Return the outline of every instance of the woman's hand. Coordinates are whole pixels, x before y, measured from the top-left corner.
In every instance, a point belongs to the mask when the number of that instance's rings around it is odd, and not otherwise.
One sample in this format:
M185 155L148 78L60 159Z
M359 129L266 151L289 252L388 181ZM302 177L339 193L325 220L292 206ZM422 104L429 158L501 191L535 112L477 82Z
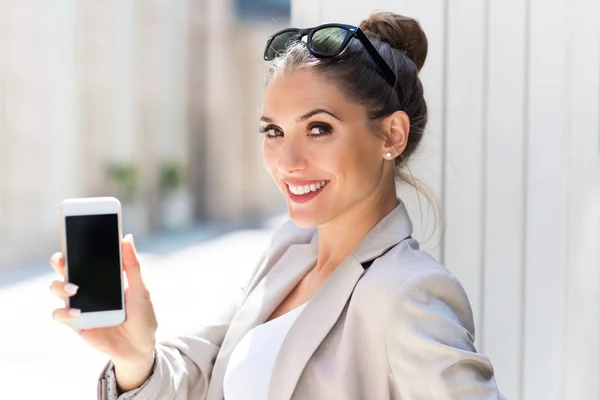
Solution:
M79 335L92 347L107 355L114 363L116 376L119 388L124 391L139 387L150 376L154 360L155 336L157 328L157 321L149 292L142 278L139 261L131 234L122 239L122 250L123 268L126 276L125 299L126 320L119 326L103 328L86 329L78 331ZM64 300L76 293L76 286L63 281L53 281L50 287L52 293ZM66 308L61 308L54 311L53 318L57 321L65 324L77 316L78 310ZM55 253L51 259L51 265L64 279L65 273L64 257L62 253Z

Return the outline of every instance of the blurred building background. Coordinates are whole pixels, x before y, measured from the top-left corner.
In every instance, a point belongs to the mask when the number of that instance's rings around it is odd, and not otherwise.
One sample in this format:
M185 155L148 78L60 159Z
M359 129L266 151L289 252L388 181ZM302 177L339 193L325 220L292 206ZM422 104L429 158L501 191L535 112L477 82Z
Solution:
M429 39L429 56L422 73L431 120L425 141L412 166L412 172L428 184L440 201L447 226L433 233L431 209L421 209L411 190L399 189L414 219L417 238L462 281L474 307L478 349L491 357L501 390L511 399L529 400L600 399L600 83L600 3L596 0L429 0L353 0L192 0L82 1L0 0L0 273L29 259L46 258L58 248L58 204L66 197L114 195L123 200L126 231L144 237L183 231L203 224L258 220L285 210L283 201L263 169L257 127L265 67L261 57L266 36L285 26L313 26L322 22L358 23L375 10L388 10L419 18Z
M290 22L290 2L278 0L246 0L210 1L206 0L84 1L67 0L43 1L0 0L0 268L20 260L46 255L58 247L58 204L66 197L115 195L123 202L125 230L143 236L209 221L218 222L260 218L282 208L281 199L262 168L260 136L257 130L265 65L261 56L267 36Z

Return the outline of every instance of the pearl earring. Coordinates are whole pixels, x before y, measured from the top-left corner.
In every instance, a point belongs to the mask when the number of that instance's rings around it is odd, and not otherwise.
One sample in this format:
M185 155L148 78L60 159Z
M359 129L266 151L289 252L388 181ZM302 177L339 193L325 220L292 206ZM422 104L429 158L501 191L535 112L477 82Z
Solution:
M386 158L391 158L392 154L391 152L387 152L385 155Z

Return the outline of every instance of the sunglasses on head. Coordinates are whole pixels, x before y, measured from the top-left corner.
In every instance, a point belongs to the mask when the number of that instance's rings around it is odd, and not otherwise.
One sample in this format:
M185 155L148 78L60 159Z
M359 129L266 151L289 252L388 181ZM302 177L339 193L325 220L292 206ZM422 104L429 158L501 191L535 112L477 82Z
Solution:
M358 39L378 67L382 75L390 85L398 91L401 104L402 104L402 93L400 88L397 84L396 76L387 63L372 44L360 28L350 25L332 23L306 29L290 28L279 31L268 38L264 53L264 60L269 61L284 53L290 44L297 42L304 42L307 46L308 50L315 56L320 58L336 56L342 52L350 42L352 38Z

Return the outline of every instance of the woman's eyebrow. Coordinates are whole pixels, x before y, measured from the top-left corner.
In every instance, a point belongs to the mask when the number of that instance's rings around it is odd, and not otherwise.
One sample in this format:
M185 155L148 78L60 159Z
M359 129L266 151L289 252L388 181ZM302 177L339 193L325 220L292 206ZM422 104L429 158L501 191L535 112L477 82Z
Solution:
M328 114L329 115L340 121L344 121L342 119L333 113L327 110L323 109L315 109L297 118L296 119L297 124L298 123L306 120L315 115L322 113ZM271 118L265 115L261 116L260 121L267 123L274 123L274 120Z
M313 116L322 113L324 113L329 115L340 121L344 121L343 120L330 111L323 109L315 109L301 116L296 119L296 122L300 122L304 121Z

